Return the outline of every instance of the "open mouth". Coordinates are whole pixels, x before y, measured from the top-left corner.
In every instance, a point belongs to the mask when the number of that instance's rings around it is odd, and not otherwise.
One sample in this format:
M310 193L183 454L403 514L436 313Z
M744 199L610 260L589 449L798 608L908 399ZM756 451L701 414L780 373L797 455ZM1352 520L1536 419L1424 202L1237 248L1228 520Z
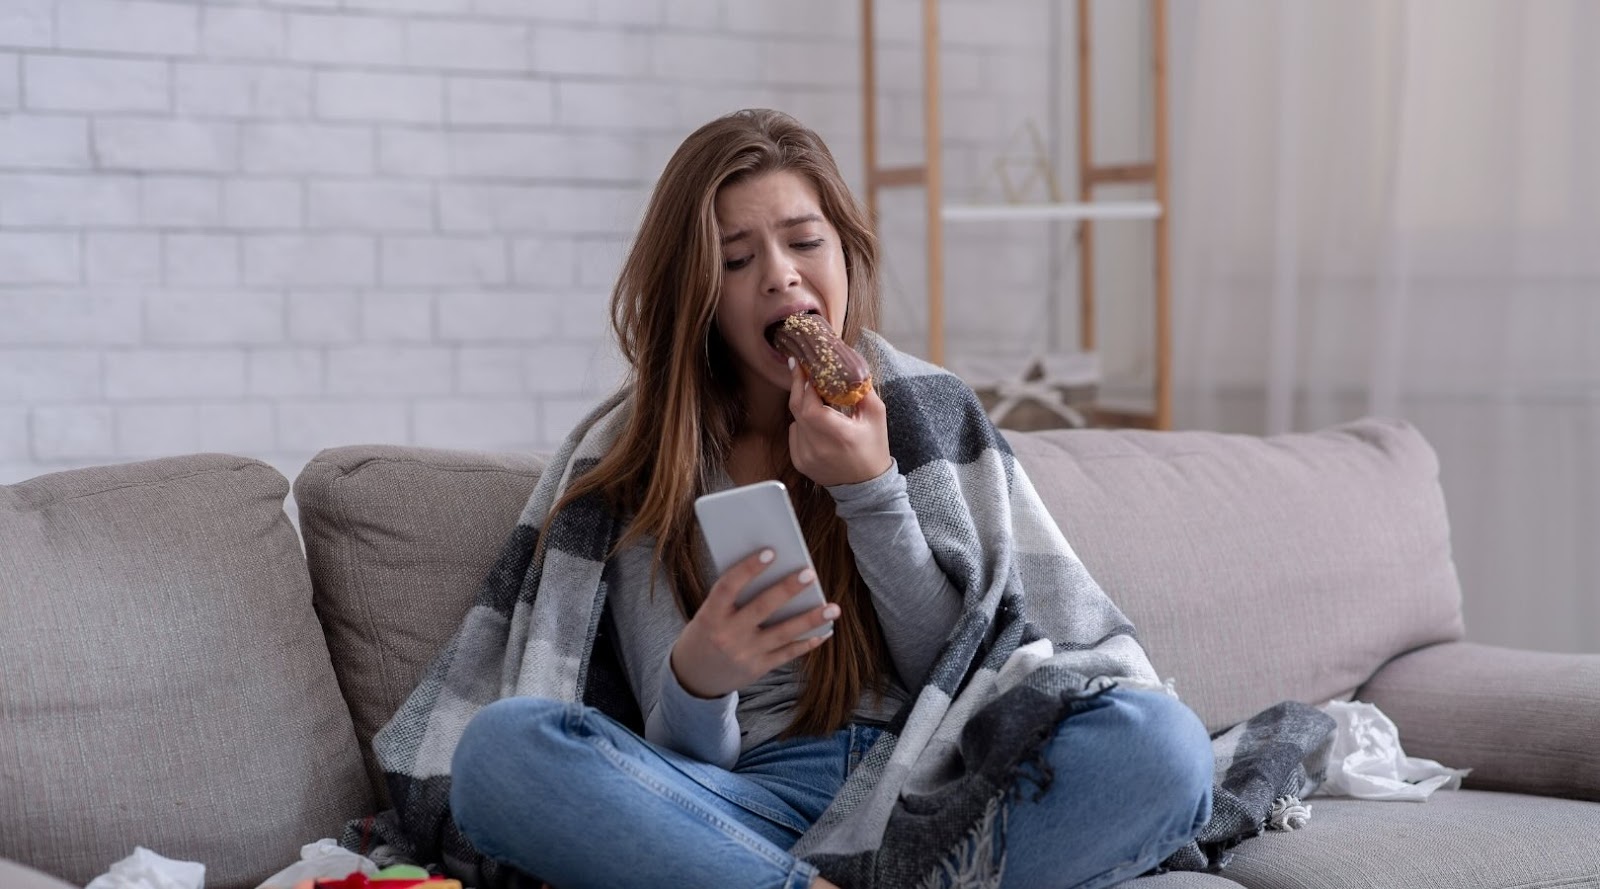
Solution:
M776 348L775 343L775 337L776 333L788 316L776 320L767 326L764 331L764 337L769 346ZM820 315L819 311L815 309L809 309L800 314L816 315Z

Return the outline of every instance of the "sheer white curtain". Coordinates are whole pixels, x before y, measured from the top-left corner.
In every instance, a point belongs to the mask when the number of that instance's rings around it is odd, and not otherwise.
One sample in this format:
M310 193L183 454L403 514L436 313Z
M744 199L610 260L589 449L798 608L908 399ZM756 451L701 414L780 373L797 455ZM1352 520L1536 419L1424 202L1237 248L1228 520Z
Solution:
M1173 19L1176 406L1179 426L1268 433L1315 428L1367 414L1397 416L1415 423L1439 451L1471 639L1551 650L1600 651L1600 61L1600 4L1587 0L1281 0L1175 0Z

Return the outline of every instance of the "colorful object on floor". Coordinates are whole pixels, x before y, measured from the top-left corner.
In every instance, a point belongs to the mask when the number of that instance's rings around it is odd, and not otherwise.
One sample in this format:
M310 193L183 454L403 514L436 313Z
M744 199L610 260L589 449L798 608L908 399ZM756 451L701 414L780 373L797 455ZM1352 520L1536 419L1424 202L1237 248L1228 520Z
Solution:
M321 878L304 880L296 884L295 889L412 889L416 887L423 889L463 889L460 881L446 877L430 875L424 868L410 865L395 865L379 871L376 875L369 877L359 871L342 878Z
M399 864L380 869L372 879L376 881L385 881L406 879L411 880L427 880L432 877L425 868L419 866Z

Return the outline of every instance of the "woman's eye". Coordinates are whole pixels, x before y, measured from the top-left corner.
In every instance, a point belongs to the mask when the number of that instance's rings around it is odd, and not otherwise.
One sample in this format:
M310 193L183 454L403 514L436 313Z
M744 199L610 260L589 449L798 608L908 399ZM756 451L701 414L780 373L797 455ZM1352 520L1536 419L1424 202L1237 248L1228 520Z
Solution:
M750 257L735 259L725 261L725 269L729 271L735 271L744 267L750 262Z
M796 243L792 245L795 249L809 250L818 248L824 243L822 238L814 240Z

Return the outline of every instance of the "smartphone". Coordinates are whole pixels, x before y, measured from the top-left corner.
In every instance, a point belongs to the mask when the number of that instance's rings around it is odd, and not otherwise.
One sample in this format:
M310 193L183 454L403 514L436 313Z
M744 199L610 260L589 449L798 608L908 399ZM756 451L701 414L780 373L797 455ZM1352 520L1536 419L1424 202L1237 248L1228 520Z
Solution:
M738 596L735 603L742 605L778 581L806 568L814 568L785 485L772 479L697 497L695 510L718 576L746 557L763 548L772 548L776 558ZM813 581L777 610L761 626L765 627L826 604L819 582ZM832 623L828 622L796 638L809 638L831 632Z

